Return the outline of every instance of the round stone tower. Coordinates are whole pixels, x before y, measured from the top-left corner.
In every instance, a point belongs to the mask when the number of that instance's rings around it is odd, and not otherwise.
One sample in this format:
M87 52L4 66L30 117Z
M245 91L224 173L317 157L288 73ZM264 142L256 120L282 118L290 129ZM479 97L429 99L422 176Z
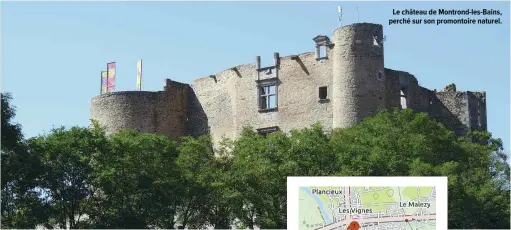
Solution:
M96 120L106 127L109 134L125 129L135 129L140 132L146 133L152 133L156 132L156 112L153 105L158 101L158 92L132 91L125 91L123 92L116 92L108 93L97 96L92 99L91 108L91 119Z
M91 104L91 119L98 121L101 125L106 126L107 133L110 134L126 129L134 129L141 133L153 133L165 135L171 139L177 140L186 134L186 125L188 98L188 85L172 81L167 79L164 91L151 92L145 91L127 91L111 92L100 95L93 98Z
M333 39L334 45L332 58L333 70L333 94L332 98L333 116L333 128L346 128L355 125L366 117L374 115L378 109L385 107L385 86L384 67L383 32L382 24L358 23L341 27L334 30Z

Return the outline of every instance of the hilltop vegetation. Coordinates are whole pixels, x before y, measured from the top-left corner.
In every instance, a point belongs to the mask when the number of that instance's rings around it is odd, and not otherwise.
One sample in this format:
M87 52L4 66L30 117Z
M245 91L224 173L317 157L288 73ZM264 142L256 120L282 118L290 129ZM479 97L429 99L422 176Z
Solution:
M58 128L38 137L26 139L22 136L20 125L12 123L15 113L8 94L2 94L2 153L1 158L2 228L33 228L37 225L64 227L68 220L71 228L172 228L179 225L195 228L210 226L221 229L229 228L235 219L237 227L286 228L286 176L449 176L449 228L467 229L474 228L510 228L509 166L500 140L492 138L489 133L474 132L465 137L459 137L425 114L405 110L401 111L382 112L352 128L325 133L319 125L286 134L279 132L263 137L247 128L239 139L224 141L214 155L211 139L207 135L196 139L186 137L178 144L156 134L139 134L128 130L106 137L104 130L96 123L89 127Z

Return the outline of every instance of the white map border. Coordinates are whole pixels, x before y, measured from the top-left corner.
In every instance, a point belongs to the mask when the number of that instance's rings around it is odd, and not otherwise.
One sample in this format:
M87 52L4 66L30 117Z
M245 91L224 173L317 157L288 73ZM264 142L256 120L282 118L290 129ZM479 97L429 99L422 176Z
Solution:
M287 177L287 229L299 229L299 188L306 186L386 186L390 187L421 186L434 186L436 190L436 229L448 229L448 224L447 220L448 208L447 204L448 198L447 181L447 177Z

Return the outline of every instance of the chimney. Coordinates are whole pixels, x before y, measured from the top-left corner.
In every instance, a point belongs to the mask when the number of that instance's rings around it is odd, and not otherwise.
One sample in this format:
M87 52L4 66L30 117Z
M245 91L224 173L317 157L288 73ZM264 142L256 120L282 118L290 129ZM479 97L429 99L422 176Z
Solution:
M276 67L279 66L280 62L280 59L279 54L280 53L276 52L274 54L274 63Z

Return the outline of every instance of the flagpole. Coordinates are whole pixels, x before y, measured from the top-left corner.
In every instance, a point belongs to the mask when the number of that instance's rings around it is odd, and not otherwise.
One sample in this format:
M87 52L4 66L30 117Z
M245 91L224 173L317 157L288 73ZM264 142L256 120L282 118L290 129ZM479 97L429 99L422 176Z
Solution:
M359 9L357 4L357 23L361 22L359 20Z
M142 59L139 59L136 64L137 68L136 67L137 71L137 83L136 87L137 87L139 91L142 91L142 77L143 63Z
M140 91L142 91L142 80L143 74L142 76L143 68L143 62L141 58L140 61Z
M104 71L101 71L100 78L100 95L104 92L102 91L103 89L103 74L102 76L103 72Z

